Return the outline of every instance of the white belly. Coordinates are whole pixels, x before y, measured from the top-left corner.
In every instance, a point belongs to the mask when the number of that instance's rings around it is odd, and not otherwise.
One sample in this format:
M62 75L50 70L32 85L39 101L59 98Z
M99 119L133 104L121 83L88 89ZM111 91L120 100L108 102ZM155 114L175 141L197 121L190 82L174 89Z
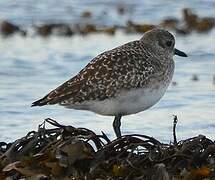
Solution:
M141 89L141 88L128 91L121 92L116 98L113 98L101 101L92 101L84 102L78 105L71 105L69 108L87 110L92 111L99 114L106 115L112 115L112 116L120 114L125 115L133 114L138 112L143 111L149 108L158 102L164 94L167 88L167 86L162 86L154 85L153 89L145 88L147 89Z

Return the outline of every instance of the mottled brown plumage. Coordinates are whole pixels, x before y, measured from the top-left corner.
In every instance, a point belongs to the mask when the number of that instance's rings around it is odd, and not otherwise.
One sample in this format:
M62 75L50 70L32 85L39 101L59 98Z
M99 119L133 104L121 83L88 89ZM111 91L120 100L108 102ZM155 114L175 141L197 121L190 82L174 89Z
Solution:
M175 41L173 35L167 31L159 29L155 29L144 34L144 36L139 40L130 42L101 54L92 59L90 63L75 76L48 94L43 98L33 103L32 106L41 106L49 104L58 104L75 109L83 109L93 111L100 114L120 116L135 113L147 109L157 102L164 94L172 78L174 67L173 55L175 53L182 56L186 56L184 53L174 48ZM131 107L126 107L127 102ZM119 106L122 104L121 109Z
M149 47L141 41L133 41L103 53L94 58L88 65L75 76L51 92L42 99L33 103L33 105L39 105L54 104L59 103L63 105L67 105L67 100L70 99L70 103L80 103L87 100L103 100L107 98L115 97L121 89L127 89L144 87L150 80L150 76L160 72L161 64L158 60L153 63L152 58L156 58L156 54L152 53Z

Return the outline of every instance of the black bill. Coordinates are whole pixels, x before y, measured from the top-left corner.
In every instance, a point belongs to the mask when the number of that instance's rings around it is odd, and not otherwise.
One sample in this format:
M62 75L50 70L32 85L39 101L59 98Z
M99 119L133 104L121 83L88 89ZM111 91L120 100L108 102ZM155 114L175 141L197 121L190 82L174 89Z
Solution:
M179 56L186 57L188 57L186 56L188 55L183 52L175 48L174 50L174 54Z

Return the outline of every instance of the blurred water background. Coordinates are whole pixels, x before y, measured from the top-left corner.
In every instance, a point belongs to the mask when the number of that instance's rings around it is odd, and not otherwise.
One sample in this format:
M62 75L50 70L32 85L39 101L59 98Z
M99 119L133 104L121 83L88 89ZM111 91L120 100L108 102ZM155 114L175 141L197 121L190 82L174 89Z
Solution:
M138 39L143 35L139 34L126 34L121 31L117 31L115 35L111 36L106 34L91 34L86 36L76 35L69 37L52 36L48 38L43 38L39 36L35 35L24 37L17 35L6 38L0 36L0 141L12 141L24 135L31 130L36 130L38 125L42 123L43 119L49 117L57 120L63 124L89 128L98 133L103 131L113 138L112 121L114 117L107 117L84 111L71 110L58 106L50 106L30 108L32 102L42 97L47 93L77 73L95 56L104 51L132 40ZM144 112L124 117L122 121L122 133L140 133L155 137L162 141L168 142L172 140L172 128L173 114L178 115L179 121L177 128L179 139L186 138L200 134L203 134L215 140L215 86L213 79L215 72L215 31L213 30L208 33L204 34L193 33L186 36L176 35L176 47L181 50L185 51L189 56L188 58L175 57L176 67L175 73L173 81L178 83L175 86L171 85L162 100L152 108ZM153 1L147 0L120 1L108 0L104 1L96 0L90 0L74 1L64 0L60 2L55 0L40 1L32 0L22 0L18 1L8 0L0 1L0 19L11 21L29 28L33 25L48 22L79 22L83 20L80 15L83 11L87 10L91 11L93 15L90 20L104 25L120 25L129 20L137 22L159 22L162 18L170 16L177 17L181 17L181 9L185 7L191 8L202 16L208 16L215 17L215 2L212 0L184 0L180 1L164 0ZM117 14L116 7L121 4L128 8L128 12L124 16ZM199 81L191 81L194 74L198 77Z

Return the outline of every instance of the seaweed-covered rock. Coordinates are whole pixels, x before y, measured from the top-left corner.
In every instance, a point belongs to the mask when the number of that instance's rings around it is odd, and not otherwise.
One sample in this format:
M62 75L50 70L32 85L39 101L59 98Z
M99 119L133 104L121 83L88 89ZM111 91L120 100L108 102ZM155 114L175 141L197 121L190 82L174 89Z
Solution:
M128 21L125 29L127 33L137 32L140 33L145 33L147 31L151 30L156 27L155 25L151 24L138 24L131 21Z
M64 24L58 23L59 24L52 23L50 24L46 24L39 26L36 27L36 30L37 34L38 34L44 37L51 36L49 35L54 34L62 36L72 36L74 33L70 26L68 24Z
M163 28L172 29L176 29L179 23L179 20L175 18L167 18L163 20L160 24Z
M175 131L177 120L175 116L173 129L174 135L174 143L164 144L153 138L145 135L136 134L126 135L112 141L103 133L101 135L97 135L91 130L83 128L75 128L71 126L64 126L51 119L46 119L39 127L38 131L29 132L26 136L11 143L0 143L0 178L4 179L8 177L12 179L19 179L23 178L36 179L42 178L49 179L122 179L149 179L156 180L161 179L165 180L172 179L184 180L201 179L211 179L215 178L215 142L202 135L177 142ZM45 124L49 123L56 127L50 129L46 129Z
M202 20L201 18L196 26L196 31L201 33L203 32L207 32L209 31L214 27L215 23L215 19L213 18L202 18Z
M19 26L7 21L3 21L2 23L1 21L0 29L1 33L5 36L7 36L11 35L15 33L19 33L24 36L26 35L26 31L22 30Z

